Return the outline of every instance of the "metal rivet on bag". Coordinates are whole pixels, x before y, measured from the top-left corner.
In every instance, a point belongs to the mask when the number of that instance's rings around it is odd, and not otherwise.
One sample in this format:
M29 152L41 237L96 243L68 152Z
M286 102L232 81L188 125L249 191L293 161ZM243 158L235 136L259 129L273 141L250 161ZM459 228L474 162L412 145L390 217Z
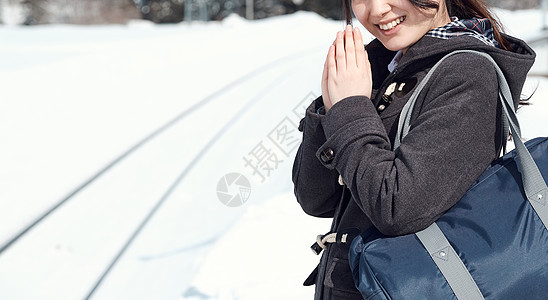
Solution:
M543 198L542 194L538 194L537 197L538 200L541 200Z
M440 251L439 255L442 257L445 257L446 256L446 252L444 251Z

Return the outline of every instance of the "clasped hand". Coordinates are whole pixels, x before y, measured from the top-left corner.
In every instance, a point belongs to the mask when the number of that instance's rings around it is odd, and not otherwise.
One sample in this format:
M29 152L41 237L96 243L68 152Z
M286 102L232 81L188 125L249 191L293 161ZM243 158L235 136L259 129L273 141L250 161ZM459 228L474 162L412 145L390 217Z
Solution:
M324 66L322 77L322 96L326 112L335 104L345 98L351 96L363 95L369 98L371 97L372 84L371 69L361 34L358 28L353 29L349 24L344 32L338 32L336 39L329 49L327 57Z

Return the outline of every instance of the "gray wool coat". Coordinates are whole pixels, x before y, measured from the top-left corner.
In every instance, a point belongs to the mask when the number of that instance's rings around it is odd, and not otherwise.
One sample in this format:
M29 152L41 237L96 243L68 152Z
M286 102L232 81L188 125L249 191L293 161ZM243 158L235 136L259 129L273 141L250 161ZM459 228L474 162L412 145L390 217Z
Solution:
M501 110L497 100L498 84L494 68L488 60L473 54L457 54L450 57L437 69L417 100L411 120L411 129L395 153L392 148L400 112L416 86L434 64L447 53L461 49L470 49L488 52L502 69L509 83L514 99L518 102L527 73L534 62L535 52L522 41L506 35L511 43L511 50L504 50L489 46L471 36L461 36L446 40L426 36L409 48L392 73L386 68L396 53L388 50L376 39L366 47L373 72L373 91L371 99L364 96L348 97L337 103L325 114L317 113L323 103L321 96L309 106L299 128L303 133L303 139L296 156L293 168L294 191L299 204L307 214L318 217L333 218L332 228L318 228L318 232L341 232L353 227L361 231L373 226L386 235L401 235L416 232L427 227L458 201L475 180L500 153L503 144ZM306 281L304 285L316 285L315 299L362 299L355 287L348 262L348 246L341 244L330 244L323 253L319 264ZM399 86L406 87L391 95L389 106L383 97L387 87L394 82ZM339 174L343 178L344 186L338 183Z

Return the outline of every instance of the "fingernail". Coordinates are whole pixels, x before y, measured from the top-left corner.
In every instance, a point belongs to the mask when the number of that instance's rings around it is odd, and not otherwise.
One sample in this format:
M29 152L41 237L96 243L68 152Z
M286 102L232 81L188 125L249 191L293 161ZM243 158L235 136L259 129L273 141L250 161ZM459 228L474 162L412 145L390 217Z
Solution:
M347 31L352 31L352 26L351 25L347 25L346 28Z

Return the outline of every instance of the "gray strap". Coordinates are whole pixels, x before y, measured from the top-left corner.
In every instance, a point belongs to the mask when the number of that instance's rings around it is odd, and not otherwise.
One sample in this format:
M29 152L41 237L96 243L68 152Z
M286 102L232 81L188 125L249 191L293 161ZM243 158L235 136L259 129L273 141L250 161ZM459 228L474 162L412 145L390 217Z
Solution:
M432 71L436 69L446 57L444 57L434 65L431 70L419 84L413 93L410 98L402 109L399 120L398 125L398 130L396 134L395 141L393 149L395 150L398 149L404 136L406 136L409 131L410 127L410 122L413 108L420 93L423 89L426 84L429 80L433 73Z
M546 228L548 228L548 210L547 199L548 187L532 157L522 141L521 132L516 114L514 109L514 105L510 89L502 71L491 56L485 53L479 52L474 52L486 58L493 63L496 71L499 83L499 98L502 103L506 118L504 118L512 133L519 164L521 168L523 186L527 198L535 211ZM473 52L475 51L468 50L465 52Z
M503 103L503 110L507 116L508 124L512 133L519 164L521 168L521 176L526 196L533 208L544 225L545 228L548 228L548 209L547 200L548 188L537 166L522 140L520 129L517 117L515 113L512 98L509 87L500 68L490 56L483 53L495 66L499 82L499 90L500 88L499 98Z
M402 110L398 126L394 148L395 149L399 148L402 140L409 131L412 111L417 98L436 68L448 57L454 54L461 53L474 53L483 56L493 63L497 74L499 85L499 98L502 103L503 111L505 115L503 128L506 134L508 126L514 138L518 162L521 166L522 176L522 181L526 195L533 208L546 228L548 228L548 188L537 166L523 142L521 138L521 132L515 111L510 89L502 71L491 56L485 53L471 50L460 50L451 53L442 58L439 62L435 64L426 76L417 87L411 97Z
M398 149L403 139L409 131L412 111L417 98L436 68L448 57L453 54L467 52L484 56L492 62L496 69L499 85L499 96L506 118L504 118L503 131L506 138L509 126L513 136L519 163L522 171L522 181L527 198L546 228L548 224L548 207L547 200L548 188L537 166L523 142L517 117L514 110L514 105L509 87L502 71L490 55L485 53L469 50L459 50L451 53L442 58L429 72L416 89L402 110L399 122L394 146L394 150ZM427 250L452 289L458 299L483 299L481 292L465 266L435 222L429 228L415 234Z
M431 226L421 231L416 233L416 235L424 246L449 284L457 299L473 300L478 299L484 299L481 292L462 261L454 249L450 244L435 222Z
M493 60L490 56L484 53L476 51L470 50L458 50L460 51L455 51L445 56L436 63L427 74L423 80L419 84L413 93L410 98L401 111L394 146L394 150L399 148L404 136L408 134L410 127L411 116L417 99L426 84L433 75L434 71L445 59L454 54L464 52L471 52L486 55ZM506 137L508 136L509 126L507 118L503 118L503 136ZM519 125L516 117L516 123L519 132ZM503 78L504 82L506 81L503 75Z

